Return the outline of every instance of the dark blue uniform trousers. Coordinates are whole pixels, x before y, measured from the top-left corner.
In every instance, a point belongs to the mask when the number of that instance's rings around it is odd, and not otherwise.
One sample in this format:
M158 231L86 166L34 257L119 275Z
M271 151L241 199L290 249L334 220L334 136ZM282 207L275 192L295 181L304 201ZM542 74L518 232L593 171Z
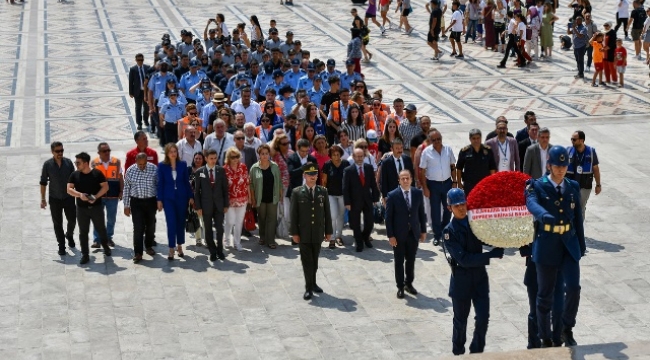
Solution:
M427 180L427 184L430 194L429 199L431 212L432 230L435 238L440 239L442 238L442 229L450 222L451 214L447 207L447 193L452 187L452 180L450 178L444 181L435 181ZM441 205L442 207L442 217L441 214Z
M453 313L453 331L452 340L453 348L452 350L454 355L460 355L465 353L465 349L467 325L467 320L471 309L471 305L474 304L475 316L475 327L471 344L469 349L471 353L482 353L484 349L486 341L485 340L488 327L489 317L489 281L486 274L481 274L477 271L470 276L475 277L483 276L485 280L476 285L468 284L463 285L475 287L471 290L472 295L468 298L452 298Z
M537 316L540 340L552 339L550 314L553 303L553 298L556 291L556 285L558 281L558 273L561 272L565 288L565 297L564 310L562 318L562 322L565 327L571 328L575 326L580 298L580 272L579 263L573 259L565 249L559 266L547 266L536 263L538 288L537 299Z
M163 206L167 228L168 242L169 248L174 248L178 245L181 245L185 243L185 224L188 206L186 202L181 201L177 198L172 199L167 199L163 202Z
M538 334L537 311L537 297L538 289L536 265L528 257L524 282L527 287L528 298L529 302L528 327L528 349L537 348L541 348L541 342ZM561 271L557 275L552 310L553 342L558 344L561 342L562 322L562 317L564 305L564 280Z

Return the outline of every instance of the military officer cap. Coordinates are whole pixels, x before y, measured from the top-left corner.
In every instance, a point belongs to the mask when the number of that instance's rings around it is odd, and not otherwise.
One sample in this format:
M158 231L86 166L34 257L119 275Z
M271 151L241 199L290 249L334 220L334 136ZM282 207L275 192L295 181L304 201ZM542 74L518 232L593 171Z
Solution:
M551 147L548 153L548 162L550 165L563 166L569 166L569 155L567 149L561 146L556 146Z
M306 163L306 164L302 166L302 171L303 169L304 174L311 175L317 175L318 173L318 168L316 164L310 163Z

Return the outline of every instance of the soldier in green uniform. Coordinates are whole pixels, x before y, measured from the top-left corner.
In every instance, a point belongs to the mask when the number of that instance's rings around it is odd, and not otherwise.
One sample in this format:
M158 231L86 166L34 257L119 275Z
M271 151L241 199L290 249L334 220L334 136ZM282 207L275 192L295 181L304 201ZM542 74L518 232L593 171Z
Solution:
M302 299L308 300L312 298L313 292L320 293L324 291L316 284L316 274L318 267L318 260L323 240L329 242L333 231L328 194L326 188L316 185L318 174L318 166L313 163L307 163L302 167L305 183L294 189L291 197L290 220L290 231L294 242L299 244L301 259L306 285L306 290Z

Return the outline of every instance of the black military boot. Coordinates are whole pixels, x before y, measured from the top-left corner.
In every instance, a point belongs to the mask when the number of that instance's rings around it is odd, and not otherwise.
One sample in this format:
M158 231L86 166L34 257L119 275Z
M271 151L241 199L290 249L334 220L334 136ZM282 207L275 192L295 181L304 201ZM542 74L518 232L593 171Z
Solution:
M538 330L536 319L533 318L529 316L528 319L528 342L527 349L531 349L540 348L541 346L541 342L537 334L537 328Z
M565 327L562 334L562 339L565 344L565 346L577 346L577 342L575 340L573 335L572 328L568 327Z

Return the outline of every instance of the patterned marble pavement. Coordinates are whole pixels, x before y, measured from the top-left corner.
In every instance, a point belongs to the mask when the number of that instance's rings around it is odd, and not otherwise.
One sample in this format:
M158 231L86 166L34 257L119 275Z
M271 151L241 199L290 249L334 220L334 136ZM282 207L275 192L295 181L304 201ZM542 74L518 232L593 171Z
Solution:
M248 0L224 3L181 0L69 1L29 0L23 5L0 4L0 164L6 170L0 178L0 341L0 358L184 359L189 358L259 359L320 358L354 359L437 358L451 354L451 304L447 294L449 270L439 249L426 242L417 254L416 285L421 294L403 301L395 300L391 251L380 225L373 250L357 254L351 249L323 250L318 282L326 292L308 304L301 299L302 278L298 252L283 239L275 252L259 248L254 237L244 243L244 252L228 252L227 262L210 264L206 252L188 239L186 260L167 263L164 244L158 247L159 254L137 266L131 264L131 220L118 214L114 256L106 259L95 253L89 267L78 267L79 251L70 249L68 257L56 256L49 212L38 209L37 179L41 164L49 157L48 142L63 140L67 157L82 150L92 153L98 141L106 140L120 159L132 145L133 105L128 96L126 71L139 51L150 60L152 47L166 31L177 42L180 29L187 28L201 35L207 17L224 12L229 28L257 13L265 30L271 18L276 19L281 32L291 29L315 57L343 60L351 20L348 2L329 0L318 2L296 1L294 8ZM364 66L370 88L381 88L387 101L400 97L417 105L421 114L429 114L455 151L467 143L467 131L474 126L488 132L499 114L511 119L511 130L519 129L524 111L535 110L542 125L552 128L552 143L565 144L576 127L585 130L588 143L597 147L601 162L603 194L591 197L587 216L588 256L582 260L582 301L575 335L581 344L613 343L617 346L588 348L585 358L642 357L622 349L650 339L650 269L644 245L650 230L648 183L650 164L644 157L650 102L647 92L647 68L631 58L624 89L595 88L574 79L572 54L556 51L553 62L534 62L528 69L495 69L499 59L477 45L465 45L466 60L460 61L444 56L438 64L425 59L432 53L424 43L427 17L423 0L416 0L411 21L417 28L411 37L392 31L383 39L373 27L370 49L374 54L372 63ZM490 265L492 311L486 351L496 354L525 347L527 307L522 258L510 250L505 258ZM598 25L613 18L614 0L593 5ZM165 224L161 213L156 236L164 243ZM563 7L558 11L563 23L570 11ZM449 53L449 43L441 45Z

